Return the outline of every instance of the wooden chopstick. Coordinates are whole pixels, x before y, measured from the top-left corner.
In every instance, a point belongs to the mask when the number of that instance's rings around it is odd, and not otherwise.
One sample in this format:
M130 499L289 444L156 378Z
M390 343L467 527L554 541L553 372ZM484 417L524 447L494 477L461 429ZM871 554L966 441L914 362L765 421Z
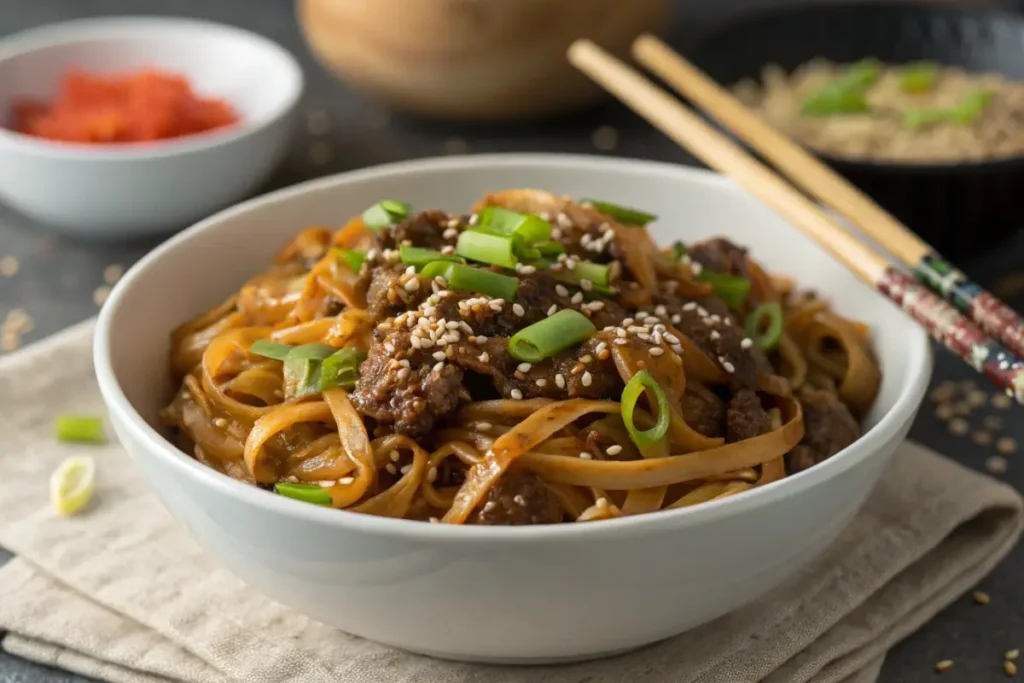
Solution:
M636 112L712 168L727 174L810 237L858 276L898 305L940 342L1002 388L1019 402L1024 403L1024 362L989 337L947 303L873 251L849 233L816 204L707 123L664 90L654 85L641 74L586 39L572 43L568 51L569 61Z
M973 282L942 257L923 240L865 194L798 144L779 132L744 106L737 98L660 40L645 34L633 43L633 54L639 62L722 124L785 174L802 189L837 211L913 271L918 278L1019 356L1024 356L1024 320L1008 306Z

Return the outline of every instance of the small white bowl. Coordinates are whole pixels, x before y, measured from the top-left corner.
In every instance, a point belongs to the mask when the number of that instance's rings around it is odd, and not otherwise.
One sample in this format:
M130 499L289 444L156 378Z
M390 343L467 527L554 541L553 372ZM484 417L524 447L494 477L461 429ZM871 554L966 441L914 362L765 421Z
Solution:
M576 156L497 155L419 161L379 167L307 183L254 200L207 219L152 251L121 280L102 310L96 332L94 356L99 385L118 436L166 506L209 553L264 595L342 630L406 649L452 659L531 663L590 658L638 647L701 625L755 599L794 574L837 536L868 496L906 434L926 390L932 362L926 334L895 307L851 275L806 238L728 180L708 172L655 163ZM157 414L174 392L167 365L171 328L218 302L265 267L282 244L305 225L337 225L382 197L400 198L418 206L463 211L488 191L523 186L539 187L576 196L594 196L656 212L655 235L662 242L723 234L751 247L754 257L830 298L839 311L868 323L885 374L864 435L847 449L815 467L755 490L695 507L600 522L526 527L453 526L392 519L321 508L283 498L227 477L187 456L163 436Z
M229 129L175 139L128 145L67 144L28 136L0 126L0 200L24 214L65 233L83 237L110 238L159 234L186 225L243 197L259 187L286 153L304 78L295 58L274 42L245 30L209 22L167 18L115 18L79 20L30 30L0 42L0 123L8 125L12 100L27 97L49 100L55 96L60 78L70 66L113 74L151 67L185 74L200 95L225 99L239 111L241 121Z

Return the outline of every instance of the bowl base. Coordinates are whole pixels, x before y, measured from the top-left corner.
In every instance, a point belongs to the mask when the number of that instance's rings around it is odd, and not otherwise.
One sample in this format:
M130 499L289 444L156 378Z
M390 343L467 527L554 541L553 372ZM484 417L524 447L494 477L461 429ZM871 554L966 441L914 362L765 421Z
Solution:
M529 666L538 666L568 664L578 663L614 657L646 647L654 643L641 644L605 651L558 657L501 657L479 656L459 653L403 648L398 645L383 643L412 653L443 660L470 663L496 665Z

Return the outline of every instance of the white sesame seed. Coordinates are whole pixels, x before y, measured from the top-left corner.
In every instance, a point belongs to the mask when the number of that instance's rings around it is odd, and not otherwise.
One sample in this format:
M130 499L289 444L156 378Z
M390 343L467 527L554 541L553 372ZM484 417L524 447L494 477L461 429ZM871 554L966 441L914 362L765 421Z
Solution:
M731 374L735 372L735 366L731 362L727 361L723 361L722 364L723 368L727 372Z
M608 455L614 456L621 453L623 449L621 445L616 444L608 447L605 451Z
M560 296L566 297L570 294L565 286L560 284L556 284L555 289L556 293Z
M518 389L513 389L509 392L512 399L519 400L523 398L522 392Z
M443 361L439 361L432 367L432 371L436 373L440 373L443 369L445 365Z
M478 431L486 431L492 429L492 424L488 422L478 422L476 425Z
M523 362L518 365L517 368L518 371L525 373L529 372L532 368L532 364L527 362Z
M416 275L416 270L415 266L409 265L405 271L406 276L407 275Z
M218 417L213 420L214 425L219 428L224 428L228 425L228 421L222 417Z
M682 322L682 318L680 314L673 314L670 319L671 322L676 325L680 324Z
M398 361L399 365L406 368L410 368L411 366L410 361L407 359L402 359Z
M338 480L338 483L344 485L350 485L355 482L353 477L343 477Z
M531 265L523 265L520 271L522 274L527 275L536 273L536 267Z
M400 454L398 450L391 450L389 453L390 460L397 463L400 459Z
M599 353L604 350L608 347L607 343L603 341L600 341L595 348L595 352Z
M741 348L748 349L752 347L753 343L752 339L748 338L743 338L740 343Z
M589 279L581 279L579 283L581 288L585 291L591 291L593 288L593 283Z
M492 501L489 501L484 505L483 510L485 512L489 512L493 510L496 506L496 502Z
M582 292L576 292L570 299L571 303L575 304L579 304L583 302L584 296Z
M334 480L322 480L317 482L320 487L327 489L331 488L338 483Z
M664 349L656 346L649 349L649 354L656 357L663 355Z
M547 315L549 316L553 315L558 311L558 307L557 304L552 304L547 311Z
M521 317L525 315L525 309L518 303L514 303L512 309L515 315Z
M581 378L581 382L583 386L590 386L592 383L592 374L588 371L584 372Z
M436 361L443 361L446 357L446 353L443 351L437 351L432 354L432 358Z
M585 354L584 356L580 357L579 361L585 364L589 363L593 361L593 357L589 354Z
M682 308L683 311L691 311L696 310L697 306L698 305L694 302L689 302L685 304L684 304Z
M478 357L480 362L485 363L489 362L489 354L486 352L484 352Z
M385 350L389 353L393 353L395 352L395 348L393 344L389 342L385 342L384 345Z
M556 385L560 388L565 388L566 383L563 375L560 373L555 375L555 379Z
M403 475L407 474L411 471L412 467L412 465L411 464L403 466L400 470L400 473Z
M478 335L477 334L475 343L479 345L481 345L487 341L488 339L486 336L482 335Z
M409 377L410 373L410 368L403 367L398 370L397 377L399 381L405 381Z
M436 481L438 474L437 467L432 467L428 470L427 477L427 482L432 483Z
M543 378L538 378L535 382L538 387L545 387L547 383L547 380Z
M526 506L526 500L521 494L517 494L517 495L513 497L513 501L518 505L524 507Z
M585 460L591 460L593 457L591 453L585 451L581 451L579 454L579 458Z
M712 330L709 335L710 340L716 340L720 339L721 336L716 330Z
M628 340L624 338L624 334L623 337L616 338L613 342L614 344L619 345L624 345L628 343Z
M468 223L475 226L478 223L479 219L478 215L474 213L475 214L471 214L468 220Z
M394 465L394 464L389 463L385 466L385 470L389 473L393 475L397 475L397 470Z

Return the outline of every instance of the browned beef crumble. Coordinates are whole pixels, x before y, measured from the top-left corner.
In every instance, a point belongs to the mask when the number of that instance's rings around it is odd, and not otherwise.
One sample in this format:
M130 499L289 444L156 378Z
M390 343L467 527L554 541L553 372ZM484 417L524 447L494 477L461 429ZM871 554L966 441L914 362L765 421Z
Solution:
M803 409L805 433L803 439L786 457L786 468L789 473L801 471L821 462L834 455L855 441L860 435L859 424L847 407L831 392L804 387L799 393L798 397Z
M470 518L473 523L487 525L518 525L558 523L562 521L561 509L547 487L537 475L527 472L521 472L512 470L505 473L488 493L484 500Z

